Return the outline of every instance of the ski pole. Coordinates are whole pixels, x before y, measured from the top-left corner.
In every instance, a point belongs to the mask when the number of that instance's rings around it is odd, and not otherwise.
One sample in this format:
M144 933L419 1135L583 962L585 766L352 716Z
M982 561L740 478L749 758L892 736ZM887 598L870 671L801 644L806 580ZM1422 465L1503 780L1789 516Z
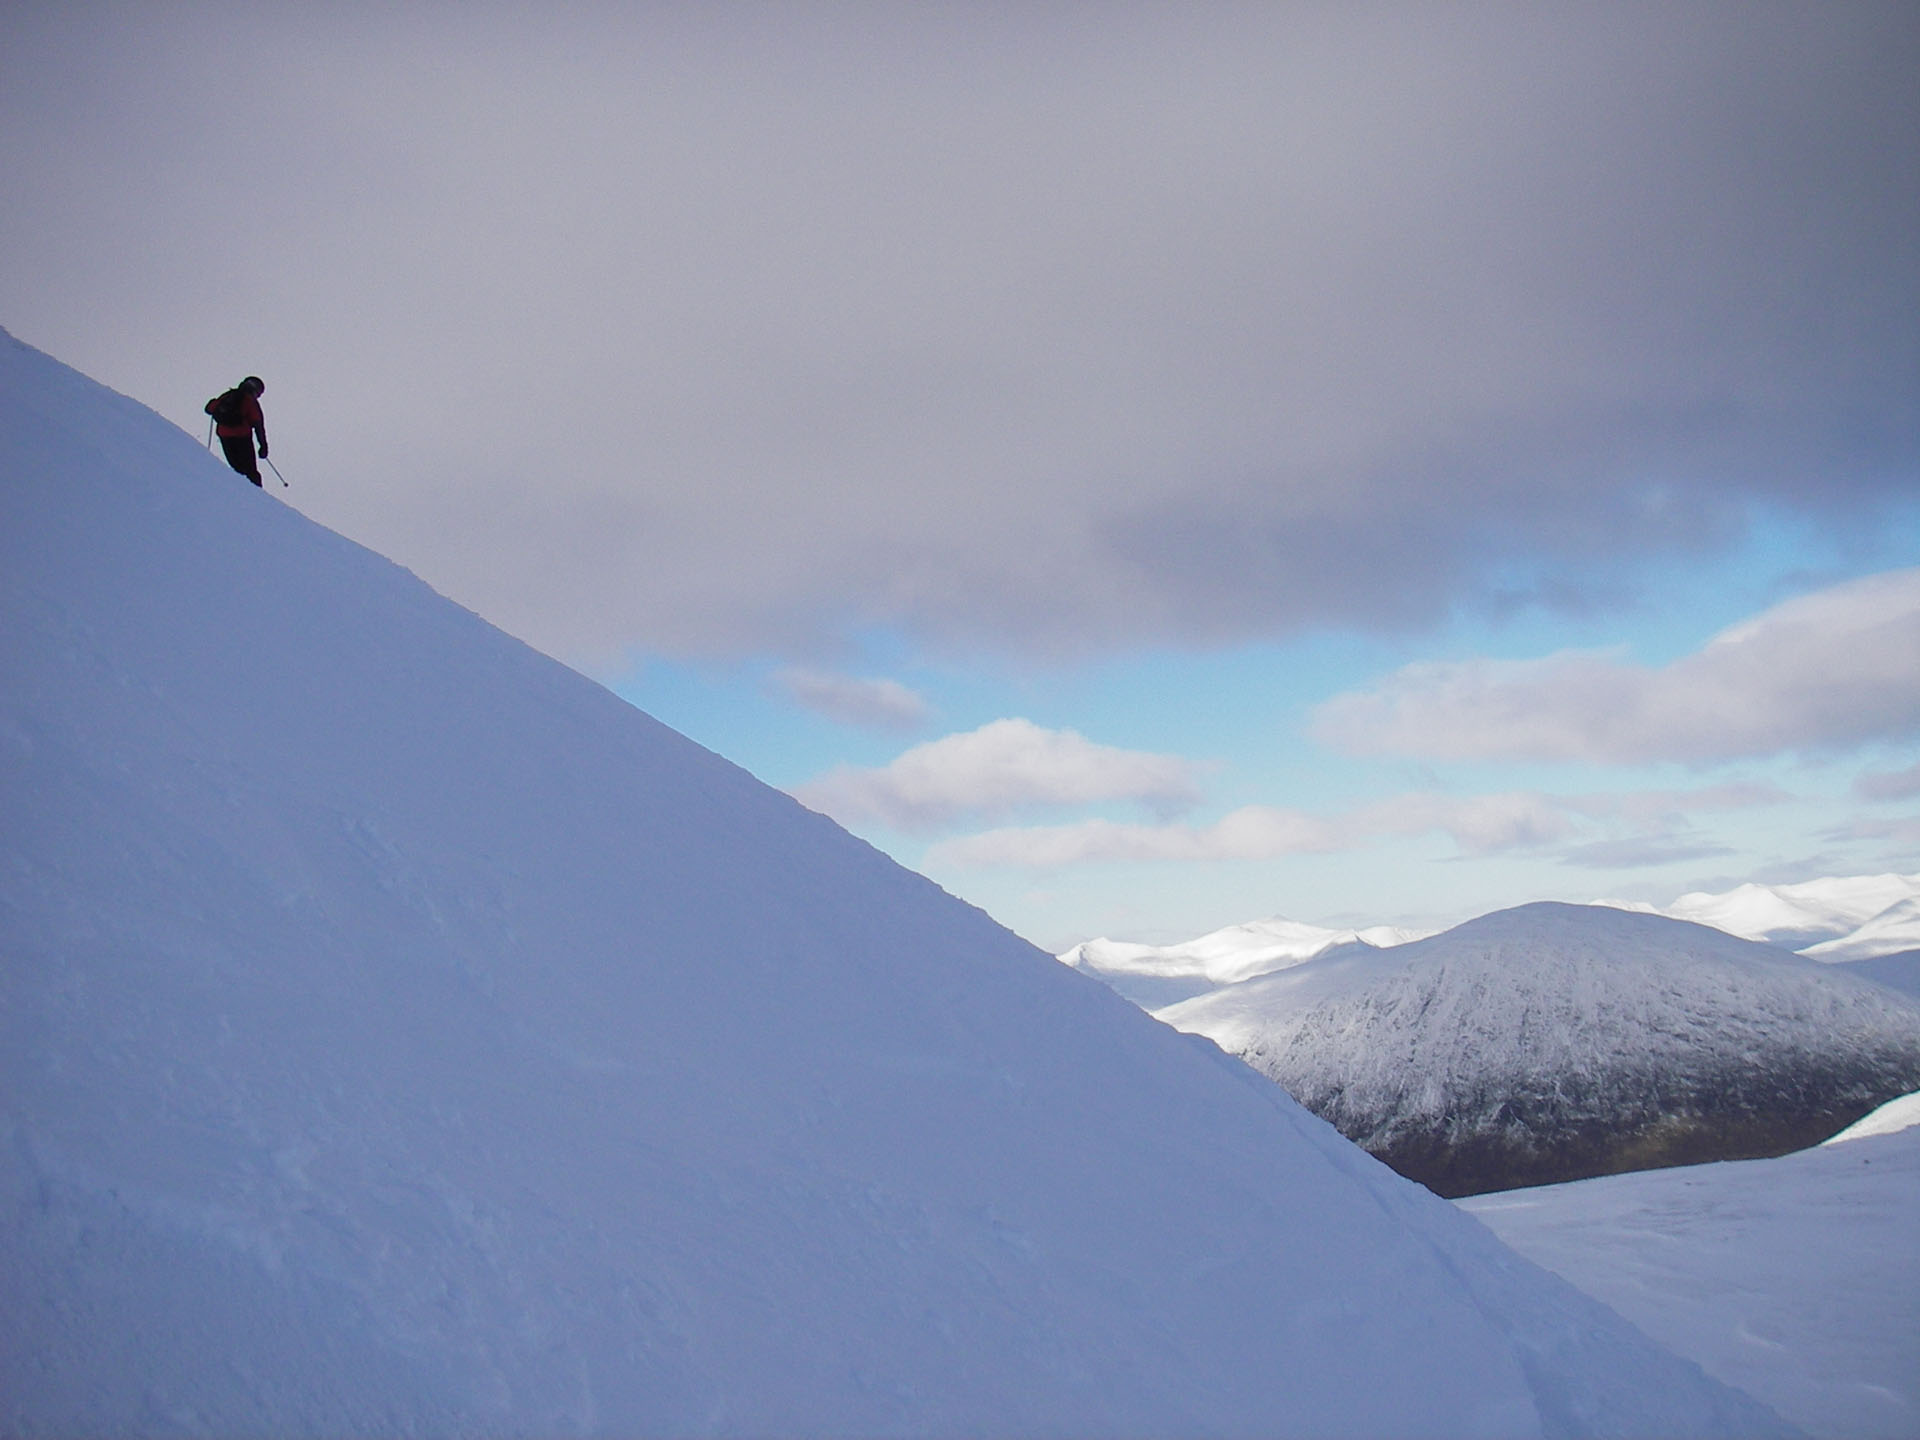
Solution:
M215 421L210 417L206 445L210 451L212 447Z
M281 481L283 487L288 487L288 483L270 459L263 454L260 458L266 462L268 466Z

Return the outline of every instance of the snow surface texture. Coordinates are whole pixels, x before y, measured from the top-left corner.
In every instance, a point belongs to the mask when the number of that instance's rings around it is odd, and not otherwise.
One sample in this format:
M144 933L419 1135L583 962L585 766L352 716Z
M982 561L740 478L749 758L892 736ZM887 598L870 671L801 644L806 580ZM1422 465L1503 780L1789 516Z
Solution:
M1616 1176L1459 1202L1517 1249L1599 1297L1716 1376L1760 1396L1808 1432L1835 1440L1908 1440L1920 1430L1920 1148L1920 1128L1769 1159Z
M1213 1046L1172 1033L817 816L243 482L159 417L0 334L0 774L8 823L1 832L0 1431L10 1434L1763 1435L1779 1420L1504 1247L1473 1220L1391 1174Z
M1920 1087L1920 1001L1829 966L1688 922L1600 907L1541 903L1481 917L1441 935L1386 951L1347 946L1295 967L1164 1008L1158 1017L1240 1056L1399 1171L1452 1195L1670 1164L1783 1153L1821 1140L1885 1100Z
M1920 949L1843 962L1844 973L1868 979L1916 997L1920 997Z

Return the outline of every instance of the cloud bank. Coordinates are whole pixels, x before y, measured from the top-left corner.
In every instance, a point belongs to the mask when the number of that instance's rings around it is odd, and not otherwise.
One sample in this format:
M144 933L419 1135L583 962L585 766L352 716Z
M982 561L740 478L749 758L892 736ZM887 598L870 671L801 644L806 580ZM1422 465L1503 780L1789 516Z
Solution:
M1043 871L1095 863L1264 861L1299 855L1356 850L1385 839L1443 834L1463 858L1534 852L1583 868L1633 868L1727 853L1691 833L1687 812L1768 806L1791 798L1770 785L1736 784L1693 789L1567 796L1521 791L1476 795L1412 792L1326 816L1266 804L1240 807L1210 824L1117 822L1098 817L1061 825L1004 827L941 841L929 850L928 863L966 868L1006 867Z
M1446 760L1566 760L1618 764L1670 761L1705 763L1791 751L1835 749L1920 736L1920 568L1874 576L1783 603L1715 637L1702 650L1660 667L1638 666L1614 653L1572 653L1531 660L1410 665L1373 690L1337 696L1319 708L1314 725L1316 739L1354 753Z
M1646 561L1723 546L1758 501L1858 534L1909 493L1920 452L1912 366L1920 323L1920 191L1908 137L1920 132L1920 32L1910 3L1543 6L658 6L313 8L260 2L236 28L227 8L24 7L0 50L0 306L14 331L195 426L208 389L249 370L269 378L274 439L300 504L543 648L588 665L632 652L815 655L876 624L937 644L1049 656L1279 634L1319 625L1414 627L1453 606L1590 602Z
M1281 807L1250 805L1235 810L1211 824L1128 824L1097 818L1060 826L1003 828L941 842L929 853L929 862L968 866L1010 866L1034 869L1054 869L1091 862L1166 861L1199 862L1278 859L1290 855L1348 850L1378 838L1440 831L1450 836L1464 853L1480 855L1540 846L1565 837L1573 828L1564 808L1543 795L1519 793L1464 797L1420 793L1401 796L1339 816L1323 817Z
M1894 771L1876 770L1864 772L1856 780L1853 791L1856 798L1876 802L1890 802L1920 797L1920 762L1901 770Z
M1198 766L1182 758L1099 745L1074 732L1045 729L1021 718L997 720L970 733L953 735L912 748L881 769L841 767L795 790L796 799L851 826L873 823L908 832L928 832L962 819L993 819L1031 809L1122 802L1136 802L1165 815L1196 803Z
M931 716L931 708L925 698L899 682L887 679L854 677L800 667L791 667L781 670L773 679L779 689L801 707L845 725L885 731L908 731L920 728Z

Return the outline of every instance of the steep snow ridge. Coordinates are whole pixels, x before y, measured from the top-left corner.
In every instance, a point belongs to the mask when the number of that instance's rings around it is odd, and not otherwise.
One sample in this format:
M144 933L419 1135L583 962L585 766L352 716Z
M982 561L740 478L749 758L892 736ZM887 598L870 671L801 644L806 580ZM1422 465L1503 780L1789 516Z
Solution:
M1401 1171L1452 1195L1666 1163L1781 1152L1817 1141L1886 1099L1920 1085L1920 1003L1871 982L1711 928L1613 909L1543 903L1485 916L1432 938L1386 952L1344 951L1163 1009L1157 1015L1179 1028L1207 1035L1283 1085L1292 1095Z
M169 423L0 334L0 957L0 1294L0 1430L10 1434L1459 1435L1780 1434L1779 1422L1380 1167L1238 1064L1153 1022L832 825L241 481Z
M1163 947L1100 938L1082 943L1055 958L1104 982L1123 996L1147 1008L1155 1008L1310 960L1338 947L1357 944L1386 949L1432 933L1381 925L1360 930L1326 928L1275 917L1225 928L1185 942Z

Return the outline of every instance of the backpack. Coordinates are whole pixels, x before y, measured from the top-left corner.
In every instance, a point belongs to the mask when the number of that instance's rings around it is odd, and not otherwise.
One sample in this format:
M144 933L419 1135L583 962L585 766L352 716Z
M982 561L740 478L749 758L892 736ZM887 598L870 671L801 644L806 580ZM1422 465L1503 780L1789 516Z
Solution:
M247 422L245 394L236 387L207 402L204 412L213 417L217 425L231 427L245 426Z

